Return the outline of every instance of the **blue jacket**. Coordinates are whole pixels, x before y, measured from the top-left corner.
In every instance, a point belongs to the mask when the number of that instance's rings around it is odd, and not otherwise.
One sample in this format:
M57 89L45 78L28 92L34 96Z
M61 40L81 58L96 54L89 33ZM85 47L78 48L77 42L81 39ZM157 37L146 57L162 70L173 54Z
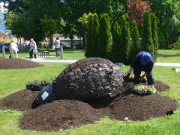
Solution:
M138 54L134 59L131 65L131 66L134 70L145 71L146 73L150 73L152 70L154 65L154 61L152 57L151 55L151 57L147 64L145 65L141 64L141 62L140 62L142 57L144 53L149 53L147 52L143 51L139 53Z

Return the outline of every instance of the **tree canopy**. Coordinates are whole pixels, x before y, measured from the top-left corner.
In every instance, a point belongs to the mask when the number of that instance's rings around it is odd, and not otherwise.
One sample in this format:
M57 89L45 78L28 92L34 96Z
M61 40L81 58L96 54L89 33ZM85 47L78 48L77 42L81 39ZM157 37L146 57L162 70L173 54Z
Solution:
M144 11L150 11L152 8L152 12L157 16L158 34L160 42L159 43L161 48L165 48L168 44L176 42L180 33L179 26L180 22L179 17L179 0L158 0L160 1L152 0L134 0L136 1L128 0L68 0L0 0L7 3L8 3L9 12L6 16L7 23L6 24L12 31L16 35L21 37L25 37L25 39L34 38L36 41L40 41L44 39L46 35L43 30L42 25L40 25L40 20L46 18L44 17L50 18L55 20L57 24L57 32L66 36L73 38L74 35L78 35L83 37L85 32L87 32L87 29L84 29L78 19L83 16L83 14L95 13L99 16L104 13L107 13L109 16L111 28L111 33L115 23L120 19L123 14L125 14L132 20L136 20L137 24L142 24L142 16ZM142 37L141 32L139 37Z

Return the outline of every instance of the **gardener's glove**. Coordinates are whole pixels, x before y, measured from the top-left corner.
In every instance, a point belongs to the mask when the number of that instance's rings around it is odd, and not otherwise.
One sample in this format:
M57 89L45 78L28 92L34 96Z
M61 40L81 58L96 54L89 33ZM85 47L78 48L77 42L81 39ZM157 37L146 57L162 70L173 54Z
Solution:
M124 81L127 82L130 76L130 73L126 73L124 77Z
M147 78L146 80L146 76L142 75L143 76L140 76L139 80L142 82L146 82Z

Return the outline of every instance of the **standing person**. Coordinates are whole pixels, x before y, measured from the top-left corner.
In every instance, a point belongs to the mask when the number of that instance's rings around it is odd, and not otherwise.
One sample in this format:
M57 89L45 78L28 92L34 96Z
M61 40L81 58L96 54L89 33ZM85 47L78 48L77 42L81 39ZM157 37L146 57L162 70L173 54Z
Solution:
M33 53L34 55L35 60L36 59L37 47L36 43L33 39L32 37L30 40L30 58L32 58Z
M139 53L138 53L134 60L133 61L129 70L125 77L125 79L129 78L130 75L133 70L135 76L134 81L134 85L138 85L139 84L139 80L141 72L142 71L144 71L145 72L143 76L142 76L143 78L147 76L148 85L152 87L154 87L154 80L152 74L154 63L154 61L150 53L143 51Z
M56 57L61 55L60 54L60 52L59 54L60 48L60 42L59 37L56 37L55 44Z
M12 58L14 58L14 53L17 59L18 57L18 52L17 54L18 48L18 47L16 43L12 40L10 46L10 51L12 55Z

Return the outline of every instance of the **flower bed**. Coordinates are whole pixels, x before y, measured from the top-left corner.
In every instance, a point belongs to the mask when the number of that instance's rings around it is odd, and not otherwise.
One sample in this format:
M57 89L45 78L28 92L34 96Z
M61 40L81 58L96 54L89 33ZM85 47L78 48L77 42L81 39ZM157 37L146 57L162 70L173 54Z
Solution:
M130 91L135 92L139 94L147 94L156 93L156 89L153 87L141 85L134 85L126 90Z

